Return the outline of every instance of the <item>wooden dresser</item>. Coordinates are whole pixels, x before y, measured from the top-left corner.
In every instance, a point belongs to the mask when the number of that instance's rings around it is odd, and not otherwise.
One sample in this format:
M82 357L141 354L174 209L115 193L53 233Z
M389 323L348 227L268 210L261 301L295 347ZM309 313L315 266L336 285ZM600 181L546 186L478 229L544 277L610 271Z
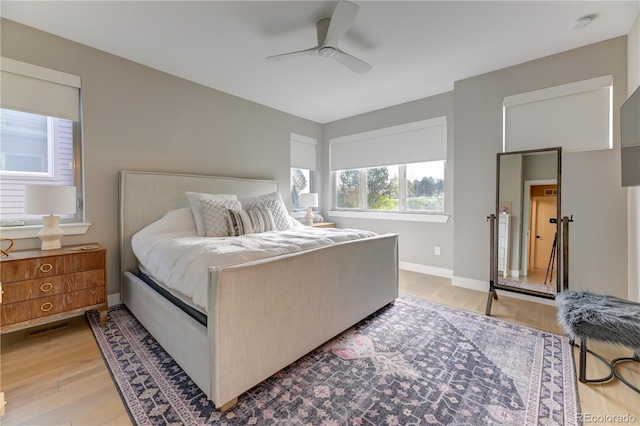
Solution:
M76 246L68 246L53 250L31 250L13 251L7 256L0 259L0 284L2 296L0 303L0 334L68 317L90 310L99 309L101 316L101 324L105 325L107 318L107 308L106 249L98 244L85 244Z

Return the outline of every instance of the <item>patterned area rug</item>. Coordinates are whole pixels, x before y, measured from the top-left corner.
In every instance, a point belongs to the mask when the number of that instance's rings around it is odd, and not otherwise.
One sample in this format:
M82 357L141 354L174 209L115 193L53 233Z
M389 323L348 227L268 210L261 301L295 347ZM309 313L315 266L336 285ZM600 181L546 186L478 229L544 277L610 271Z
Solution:
M579 411L572 350L566 337L513 323L401 295L393 306L388 306L294 363L239 397L238 405L223 414L217 411L202 392L137 321L123 305L110 309L107 327L100 328L98 314L90 314L89 318L95 336L133 420L137 424L231 425L264 424L303 425L448 425L452 424L487 425L574 425Z

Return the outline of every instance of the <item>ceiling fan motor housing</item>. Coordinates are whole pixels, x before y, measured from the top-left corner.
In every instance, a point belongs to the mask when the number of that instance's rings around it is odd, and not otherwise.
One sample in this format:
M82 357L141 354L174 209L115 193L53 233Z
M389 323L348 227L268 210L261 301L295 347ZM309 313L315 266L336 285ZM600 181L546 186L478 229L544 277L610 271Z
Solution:
M336 49L332 47L326 46L324 47L323 47L318 50L318 54L323 57L330 57L335 55L336 53Z

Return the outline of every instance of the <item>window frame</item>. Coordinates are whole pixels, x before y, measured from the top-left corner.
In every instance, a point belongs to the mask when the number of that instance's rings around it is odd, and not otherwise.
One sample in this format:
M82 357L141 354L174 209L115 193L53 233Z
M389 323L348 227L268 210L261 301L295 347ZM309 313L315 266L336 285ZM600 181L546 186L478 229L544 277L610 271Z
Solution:
M33 172L5 171L0 170L0 175L5 182L15 180L23 182L36 184L45 184L59 179L61 175L58 156L60 147L56 140L58 131L57 126L53 125L55 117L47 116L47 159L49 171L47 173ZM60 222L61 227L67 224L84 223L85 214L84 210L83 171L81 129L81 123L77 121L71 121L72 139L71 147L73 159L72 170L72 183L76 188L78 202L75 215L61 215ZM42 219L28 215L16 218L8 219L1 218L0 227L4 235L7 231L13 230L15 226L28 226L41 224Z
M47 171L43 172L16 171L14 170L4 170L4 165L7 153L0 152L2 164L0 168L0 175L4 179L18 178L29 179L31 178L43 181L56 179L56 173L58 169L55 166L56 161L55 160L58 151L56 142L57 132L54 127L54 121L55 117L45 116L40 115L46 118L47 130L47 152L45 161ZM39 157L39 156L26 154L18 154L16 155ZM0 108L4 110L9 108ZM13 110L19 112L21 111Z
M502 152L512 152L526 150L562 147L563 152L575 152L613 149L613 75L607 75L599 77L583 80L504 97L502 111ZM602 109L606 110L606 115L596 120L601 114ZM547 132L546 129L553 129L553 134ZM593 117L585 122L583 117Z
M290 184L292 177L293 173L293 169L305 170L309 172L308 187L308 193L312 193L316 192L316 171L311 169L305 169L300 167L296 167L290 166ZM293 214L293 212L306 212L306 208L301 207L297 208L294 208L293 204L290 199L290 210ZM301 192L302 194L307 192ZM316 210L318 208L313 208Z
M29 107L29 102L23 105L22 100L29 99L28 94L24 95L20 92L12 91L12 100L18 100L17 104L3 102L1 108L38 114L47 117L47 137L48 173L26 172L15 172L9 171L0 173L2 180L20 180L25 184L32 183L47 183L60 178L61 172L59 161L59 148L55 142L55 136L58 131L57 125L52 126L52 117L59 117L68 119L71 123L70 129L72 141L71 146L73 161L71 168L72 183L76 188L78 201L75 215L61 216L60 227L64 229L65 235L72 235L85 234L91 224L85 222L84 193L84 168L82 118L82 98L81 77L2 57L0 61L0 71L4 74L15 74L26 81L30 78L51 85L60 84L76 91L77 98L75 103L78 112L71 117L65 114L71 114L73 105L69 102L65 104L67 108L61 116L50 110L53 104L47 101L44 109L40 111ZM3 237L14 239L35 238L42 227L42 219L37 219L29 217L7 219L1 218L0 227ZM71 100L69 95L66 100ZM67 90L68 95L72 94Z
M339 212L349 213L390 214L409 215L432 216L446 216L446 209L447 203L446 196L443 200L443 209L438 211L432 210L407 210L408 201L407 198L407 165L412 163L406 163L354 169L345 169L348 170L358 170L360 174L359 208L340 207L337 205L338 175L342 170L335 170L331 172L332 200L332 210L330 213L335 216L344 216ZM391 210L369 209L367 196L368 194L367 169L387 167L395 167L398 166L398 210ZM446 159L423 161L419 163L438 162L443 162L444 173L443 180L444 185L443 192L446 193Z

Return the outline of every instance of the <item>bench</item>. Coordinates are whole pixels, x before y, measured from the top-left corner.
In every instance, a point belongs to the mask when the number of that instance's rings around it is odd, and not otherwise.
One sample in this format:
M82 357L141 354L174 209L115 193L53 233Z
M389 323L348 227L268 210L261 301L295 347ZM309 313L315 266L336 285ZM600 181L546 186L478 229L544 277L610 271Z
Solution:
M580 340L579 379L581 383L604 383L615 377L635 391L640 393L640 389L629 382L618 373L615 368L616 364L627 361L640 361L640 304L608 295L601 295L585 291L566 290L556 295L555 302L558 309L557 317L559 324L571 340L572 346L576 340ZM622 357L614 359L610 362L587 348L587 339L626 346L633 351L633 357ZM586 374L587 353L591 354L608 366L611 371L608 376L597 379L587 379Z

